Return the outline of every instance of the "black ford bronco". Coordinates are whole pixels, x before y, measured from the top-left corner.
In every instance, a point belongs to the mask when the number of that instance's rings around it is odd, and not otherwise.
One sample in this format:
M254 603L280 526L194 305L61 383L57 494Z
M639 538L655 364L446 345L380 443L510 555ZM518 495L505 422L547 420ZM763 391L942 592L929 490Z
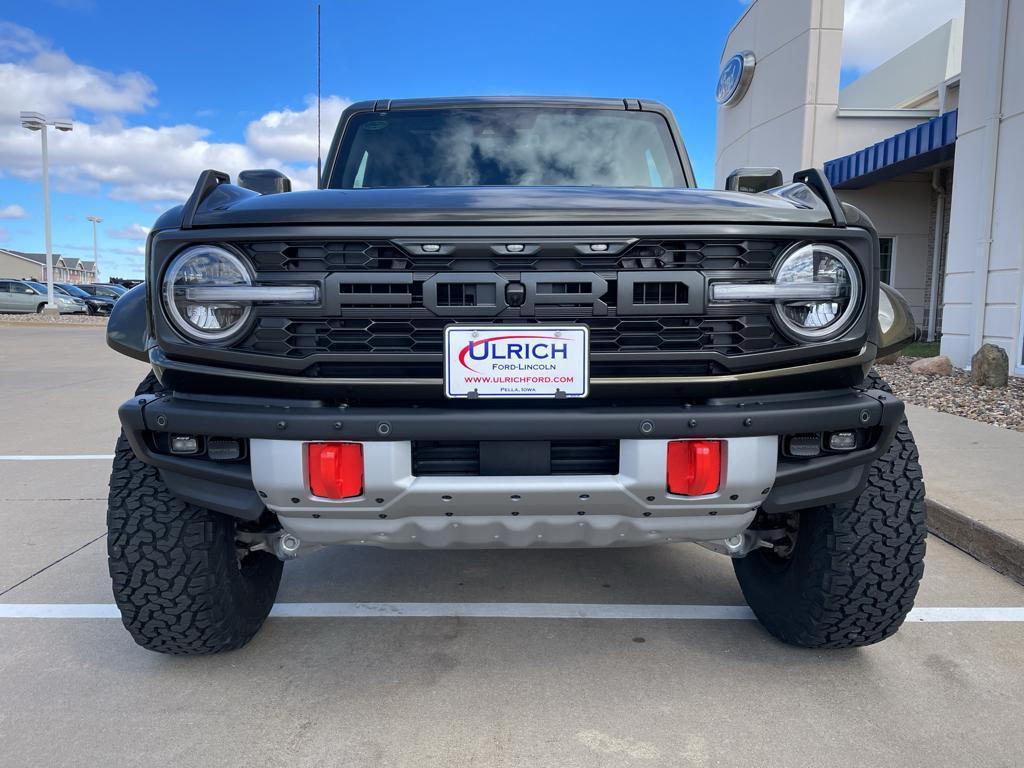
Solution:
M837 198L818 170L801 171L788 184L774 169L742 169L729 177L728 191L699 191L675 122L666 107L644 100L490 98L363 102L344 111L315 191L290 192L290 181L277 171L202 174L189 200L159 217L147 241L146 282L116 303L108 328L110 347L151 364L152 372L119 411L122 428L110 483L108 556L114 594L125 624L138 644L164 653L197 654L239 648L253 636L272 608L285 561L326 544L440 548L601 547L696 542L731 557L744 595L765 628L785 642L815 648L871 644L896 632L912 605L923 570L925 527L921 470L902 404L872 369L874 357L896 351L916 334L906 302L879 281L878 237L866 215Z

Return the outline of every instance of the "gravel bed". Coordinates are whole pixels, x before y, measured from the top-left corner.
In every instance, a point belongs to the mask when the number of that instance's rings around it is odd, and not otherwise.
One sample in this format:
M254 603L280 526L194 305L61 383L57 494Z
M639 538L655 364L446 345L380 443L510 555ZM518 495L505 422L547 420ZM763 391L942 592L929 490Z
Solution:
M1004 389L989 388L975 385L971 379L970 374L961 369L955 368L952 376L941 376L911 373L909 365L917 358L902 357L893 365L876 365L881 376L887 380L895 393L907 402L934 410L964 417L996 426L1024 432L1024 379L1011 376L1008 387Z
M107 316L71 315L47 316L40 314L0 314L0 324L12 324L38 326L60 325L105 326L107 322Z

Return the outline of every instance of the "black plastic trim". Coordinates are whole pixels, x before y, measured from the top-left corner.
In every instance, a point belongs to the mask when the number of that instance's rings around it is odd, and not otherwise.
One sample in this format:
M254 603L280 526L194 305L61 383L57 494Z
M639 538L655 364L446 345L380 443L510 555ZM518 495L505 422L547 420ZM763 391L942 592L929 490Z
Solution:
M763 510L770 514L790 512L847 500L857 497L867 484L872 463L888 449L905 411L903 403L892 396L878 391L870 391L864 395L878 398L883 406L883 418L880 424L882 432L872 447L844 454L823 456L808 460L793 460L780 462L774 487L762 506Z
M536 407L510 408L407 407L277 406L271 400L262 406L246 402L232 403L228 397L206 400L197 397L141 396L127 402L118 410L126 430L142 428L149 431L223 435L232 437L297 440L354 440L359 442L406 440L524 440L731 437L784 434L874 427L882 424L884 411L902 411L902 404L889 394L885 402L879 397L885 393L851 390L798 397L742 400L721 404L670 406L587 407L562 410L554 420L550 410ZM174 462L174 470L186 459L159 457ZM217 467L227 475L237 468Z
M185 203L180 228L185 230L192 229L195 216L199 207L212 191L222 184L230 184L230 176L223 172L211 169L207 169L202 172L191 195Z
M115 302L111 310L106 330L106 340L109 347L119 353L149 363L148 350L149 342L151 337L149 328L146 289L145 285L138 285L131 289L123 296Z
M821 198L828 208L836 227L847 227L846 215L842 205L829 182L822 171L816 168L811 168L796 172L793 177L793 182L806 184Z

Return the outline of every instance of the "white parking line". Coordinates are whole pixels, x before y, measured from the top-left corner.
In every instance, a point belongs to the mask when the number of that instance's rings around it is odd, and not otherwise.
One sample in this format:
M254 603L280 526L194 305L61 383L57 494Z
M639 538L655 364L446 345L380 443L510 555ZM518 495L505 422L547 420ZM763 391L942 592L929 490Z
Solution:
M109 461L115 457L111 454L80 454L78 455L0 455L0 461L69 461L92 460L102 460Z
M701 605L630 605L530 603L281 603L274 606L270 616L277 618L429 618L453 617L474 618L637 620L751 620L755 615L745 606ZM30 604L0 603L0 619L103 619L120 618L114 604ZM907 621L919 623L986 622L1024 622L1024 607L919 607L912 610Z

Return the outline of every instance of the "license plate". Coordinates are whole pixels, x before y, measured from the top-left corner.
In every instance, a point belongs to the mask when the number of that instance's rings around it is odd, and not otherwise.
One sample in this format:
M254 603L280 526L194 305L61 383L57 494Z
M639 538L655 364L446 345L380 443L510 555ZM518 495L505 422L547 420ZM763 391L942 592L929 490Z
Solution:
M589 394L589 327L584 325L562 327L542 325L510 326L477 326L453 325L445 328L445 395L450 398L583 398Z

